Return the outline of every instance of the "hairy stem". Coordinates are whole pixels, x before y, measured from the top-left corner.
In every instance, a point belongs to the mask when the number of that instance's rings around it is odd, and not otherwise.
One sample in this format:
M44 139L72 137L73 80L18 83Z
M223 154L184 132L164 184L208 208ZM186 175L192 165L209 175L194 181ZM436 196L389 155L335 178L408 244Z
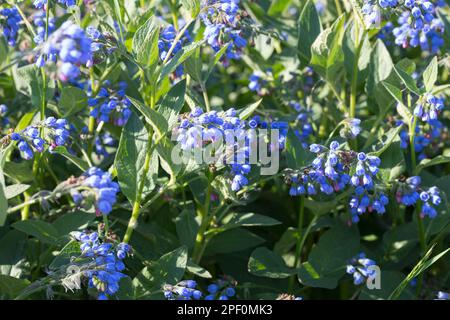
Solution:
M304 221L304 196L300 196L300 202L298 220L297 233L298 231L296 247L295 249L294 268L298 268L301 262L301 254L303 247L305 235L302 232L303 225ZM295 282L296 275L294 273L289 280L289 287L288 291L292 293L294 284Z

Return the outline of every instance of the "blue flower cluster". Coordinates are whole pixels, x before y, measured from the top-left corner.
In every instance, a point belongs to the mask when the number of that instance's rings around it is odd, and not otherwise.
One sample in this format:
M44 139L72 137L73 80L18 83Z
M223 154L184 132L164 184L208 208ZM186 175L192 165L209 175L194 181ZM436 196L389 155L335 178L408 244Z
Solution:
M18 32L20 28L20 23L22 19L17 9L15 8L4 8L0 10L0 23L3 27L3 34L7 41L10 46L15 46L17 39Z
M6 105L4 104L0 104L0 117L1 117L0 121L0 125L3 127L7 127L8 126L10 122L8 117L6 117L6 113L8 112L8 109ZM4 128L0 128L2 129Z
M230 300L228 299L235 296L236 292L234 288L228 281L222 280L218 280L217 283L210 284L207 288L207 290L209 294L205 296L205 300Z
M352 258L346 269L347 274L353 275L353 281L355 285L360 285L367 281L367 279L372 279L376 277L376 270L370 267L377 265L375 261L367 258L366 257L365 253L362 252L356 256L357 257Z
M406 0L401 4L396 0L366 0L362 10L365 16L366 23L370 25L379 24L381 20L382 9L391 12L400 12L397 22L399 26L395 27L392 22L388 22L382 29L380 38L387 38L387 34L390 33L395 37L394 43L404 48L421 46L422 50L436 53L444 42L442 35L444 28L443 22L436 16L436 7L431 1L415 0Z
M438 120L430 120L424 124L417 124L415 129L416 133L414 138L415 152L417 153L417 157L419 161L424 159L429 158L437 154L440 148L442 141L445 141L445 137L447 130L443 123ZM403 129L399 135L401 140L400 145L401 149L406 149L409 147L410 139L409 133L407 129Z
M62 24L60 28L52 33L48 39L43 45L43 49L40 55L37 59L36 64L40 67L44 67L46 60L56 62L58 59L58 76L61 81L71 81L77 78L80 74L80 65L92 65L92 52L91 47L92 41L83 29L69 20Z
M47 0L35 0L34 2L34 6L38 9L45 9L46 3L47 5ZM76 0L58 0L58 3L62 4L68 7L77 5L76 4Z
M422 121L427 122L433 120L437 120L439 113L443 110L445 101L443 98L439 98L431 94L427 94L419 100L414 109L414 115L421 119Z
M164 285L163 289L164 291L164 296L169 300L198 300L202 298L204 294L200 290L196 289L197 285L197 282L193 280L184 280L173 286L171 285Z
M165 60L170 49L173 45L173 43L177 35L177 32L173 25L169 25L162 29L159 36L158 45L160 58L162 61ZM182 48L186 44L190 43L192 40L188 31L186 30L182 37L176 43L169 59L172 59L174 55L178 53ZM183 65L179 65L176 69L174 73L174 78L180 78L184 73ZM179 26L182 27L182 22Z
M414 205L418 203L421 204L421 217L423 218L426 216L433 218L437 216L437 211L434 206L438 206L441 202L441 199L439 190L435 185L427 190L421 189L421 178L418 176L413 176L408 178L404 181L399 181L397 188L396 195L397 202L402 204L406 206L410 206Z
M20 132L13 132L10 136L12 140L17 142L22 157L27 160L32 159L34 155L33 149L39 152L44 152L45 145L49 145L49 150L51 151L56 147L65 145L68 141L70 135L68 129L68 122L64 119L55 119L54 117L50 117L38 124L29 126ZM43 138L40 137L40 129L47 129Z
M47 36L56 30L55 19L54 17L49 17L48 29L46 31L46 14L44 11L40 11L35 14L33 18L33 22L36 27L36 36L34 37L34 41L36 44L40 44L44 43L46 36L46 32L48 33Z
M436 296L436 299L434 300L450 300L450 294L446 292L440 291L439 291Z
M233 175L231 187L233 191L238 191L244 186L248 184L248 180L245 176L250 172L251 168L248 160L251 152L250 143L257 138L254 131L246 130L258 128L265 129L270 127L267 122L261 120L259 116L255 116L247 121L239 119L236 110L232 108L222 112L212 111L204 113L201 108L196 108L191 113L180 116L179 127L175 129L176 139L183 151L191 151L211 143L217 142L221 140L227 143L228 148L232 143L237 149L232 158L229 155L221 159L224 164L231 164L231 174ZM284 143L288 128L287 122L273 122L270 126L271 129L275 129L279 130L279 140L270 145L271 150L284 148Z
M310 112L300 104L296 102L290 102L289 105L294 108L297 113L296 119L294 125L294 132L299 139L302 144L303 148L308 148L310 138L313 133L313 128L309 120L310 116Z
M111 243L101 243L96 232L89 233L81 232L73 232L72 234L75 239L80 242L81 258L86 258L89 262L84 264L84 268L83 275L89 279L88 287L98 289L98 294L97 298L100 300L107 300L110 296L115 294L119 289L119 282L125 275L121 272L126 268L122 261L127 255L131 251L131 247L127 244L121 243L115 246Z
M233 59L240 59L243 48L247 46L247 40L241 36L242 30L241 31L238 24L239 4L240 0L206 0L202 8L207 9L200 15L206 27L204 33L204 37L209 45L217 52L225 45L229 43L226 52L224 62L226 65L228 60Z
M99 90L96 96L88 100L88 105L92 108L90 115L94 117L99 121L110 122L116 125L121 126L125 125L131 114L130 108L131 104L130 100L125 95L127 87L127 83L123 81L119 82L114 88L110 81L106 80L103 85Z
M163 286L164 296L169 300L199 300L203 298L205 300L227 300L232 297L236 294L235 290L231 284L227 281L223 280L219 280L215 283L210 284L207 288L208 295L204 296L204 293L197 288L197 282L193 280L184 280L175 285L169 285L167 284Z
M95 138L95 147L94 151L97 155L99 157L105 157L109 155L108 150L107 152L106 147L110 147L114 146L116 142L112 135L108 132L105 133L101 135L97 135Z
M250 90L255 92L259 95L262 96L268 93L268 88L266 88L266 86L268 82L268 80L273 79L273 77L271 69L267 69L265 73L258 71L253 72L251 76L249 77L249 81L250 81L248 86Z
M93 167L88 170L78 179L77 184L82 187L81 190L75 187L70 191L74 202L79 206L85 200L85 204L89 204L90 200L94 200L94 207L95 205L97 215L103 214L108 215L112 210L113 206L116 202L116 196L120 189L118 184L112 180L111 175L107 172L103 172L100 168Z
M354 194L351 198L349 204L353 222L356 223L359 221L359 216L363 214L367 211L372 212L373 210L380 214L385 213L385 207L389 201L388 197L384 193L376 191L374 180L379 170L379 167L381 163L379 157L367 155L361 151L357 156L357 161L355 171L351 178L351 183L355 189Z
M343 127L340 131L340 136L346 139L353 139L357 137L362 130L361 126L360 128L361 120L357 118L348 118L350 119L346 119L343 123Z
M324 146L312 143L309 147L310 151L316 154L316 158L312 162L311 166L304 170L300 173L291 175L290 180L291 186L289 192L290 196L309 195L316 195L319 191L327 195L343 190L350 181L350 177L346 172L346 167L354 156L352 152L340 151L338 149L340 145L337 141L332 141L329 149Z

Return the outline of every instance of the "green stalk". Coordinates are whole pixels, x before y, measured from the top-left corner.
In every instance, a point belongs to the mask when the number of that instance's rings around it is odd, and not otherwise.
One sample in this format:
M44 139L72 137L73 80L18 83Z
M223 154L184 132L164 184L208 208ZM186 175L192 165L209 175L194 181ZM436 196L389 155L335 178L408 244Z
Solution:
M300 205L298 219L298 227L297 225L298 236L295 250L294 267L294 268L298 268L301 262L301 254L303 247L305 236L305 234L302 234L302 230L304 221L304 211L305 213L304 206L304 196L300 196ZM296 276L295 274L290 277L289 282L289 287L288 292L292 293Z
M350 103L349 118L355 118L356 114L356 100L357 94L358 72L358 65L361 52L363 43L363 36L360 42L360 27L359 22L357 19L356 14L354 14L354 21L355 43L355 57L353 65L353 70L351 84Z
M205 196L205 202L202 208L199 208L199 212L201 217L201 222L199 230L197 233L194 247L192 257L195 263L200 263L204 250L205 234L209 226L211 221L209 213L210 209L210 201L212 188L211 185L212 179L211 174L208 174L208 185Z
M211 111L210 105L209 98L205 84L202 81L201 87L203 94L203 96L207 112Z
M146 156L144 162L144 166L142 174L139 185L138 191L134 202L131 216L122 242L129 243L133 232L137 225L140 212L140 207L142 199L142 195L145 184L146 177L150 167L151 155L152 148L151 148L153 133L151 126L147 126L148 134L148 139L147 143ZM151 91L150 104L150 108L154 109L156 104L155 99L156 93L153 87Z

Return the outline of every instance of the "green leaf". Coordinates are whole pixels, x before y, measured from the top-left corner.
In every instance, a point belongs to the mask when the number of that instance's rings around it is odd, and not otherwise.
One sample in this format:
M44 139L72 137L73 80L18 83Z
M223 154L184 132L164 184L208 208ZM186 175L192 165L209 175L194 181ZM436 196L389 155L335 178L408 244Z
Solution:
M345 31L345 23L344 14L335 21L331 27L322 31L311 46L311 66L326 80L334 87L341 84L341 80L345 72L344 63L344 56L342 48L342 42Z
M240 251L250 248L255 247L261 244L265 241L264 239L243 228L234 228L218 234L211 239L207 248L206 254L221 253L228 253Z
M178 120L178 115L181 110L183 106L185 101L186 81L182 80L173 86L170 90L164 97L159 106L158 111L168 122L169 129L173 128L177 124Z
M162 256L159 260L151 263L151 265L143 268L133 280L133 286L135 289L135 298L141 298L152 295L152 291L160 290L164 284L169 284L173 285L179 282L182 278L185 272L187 266L188 256L188 252L187 248L183 246Z
M146 121L150 124L160 137L164 135L168 132L168 124L166 119L161 114L154 110L146 106L139 101L131 97L127 96L131 102L141 114L145 117Z
M160 82L168 75L174 72L179 65L180 65L196 52L196 49L201 46L204 42L202 41L199 41L192 43L184 47L180 50L171 58L167 64L162 67L158 82Z
M39 68L34 64L29 64L19 68L13 68L13 76L15 84L16 90L30 98L32 105L36 108L41 107L43 94L42 90L43 86ZM48 82L46 93L46 97L49 98L53 96L54 87L53 82Z
M308 65L311 59L311 46L322 31L322 28L319 15L318 14L313 1L312 0L308 0L304 6L300 15L298 23L298 53L300 60L303 65Z
M159 58L159 50L158 46L159 32L159 24L156 18L152 16L137 30L133 37L132 50L138 62L145 67L149 67L150 70L154 70L158 62Z
M0 169L0 226L3 226L6 220L7 216L8 203L7 202L7 197L5 193L5 189L3 171L1 167Z
M55 227L48 223L44 221L38 220L25 220L16 222L11 226L14 228L38 239L42 242L52 245L57 244L59 235Z
M83 171L83 172L88 170L89 169L89 165L83 160L73 155L63 146L56 146L58 147L54 148L53 152L61 155L70 161Z
M5 191L5 195L8 200L13 198L21 194L27 190L29 189L30 185L24 184L16 184L8 186L7 186L4 191Z
M440 155L432 159L424 159L420 162L416 168L415 173L416 175L420 173L423 169L428 167L440 164L449 163L450 161L450 157Z
M200 5L200 1L198 0L180 0L181 4L191 13L191 16L193 19L196 18L200 11L201 6Z
M79 241L71 240L61 249L56 256L52 261L49 266L50 271L51 270L56 270L66 266L71 263L73 257L77 257L81 255L80 245Z
M13 277L5 275L0 274L0 298L5 299L12 299L19 295L21 291L22 291L31 283L26 279L20 279Z
M208 66L208 68L204 75L202 80L206 83L215 66L217 65L222 57L226 52L230 44L231 43L227 43L215 54L214 59L211 60Z
M196 219L193 211L185 209L181 213L175 220L176 230L179 239L182 244L186 245L188 249L192 249L194 247L196 236L198 232L199 228L199 223Z
M57 219L53 223L53 227L55 227L60 237L67 235L73 231L82 230L86 229L95 218L95 214L81 211L76 211L74 212L70 212L66 213Z
M76 87L68 87L64 87L61 92L61 96L58 105L58 110L62 118L68 117L82 110L86 109L88 105L87 101L88 101L85 91Z
M122 192L132 204L136 201L137 195L139 192L141 181L144 178L142 193L144 199L155 187L155 180L157 176L158 163L153 156L150 163L150 169L145 177L143 177L146 155L149 150L148 132L145 126L136 114L133 112L123 129L115 161L115 166L117 170L118 181Z
M431 92L437 79L438 73L438 64L437 57L435 56L427 67L423 73L423 79L426 91Z
M391 75L394 67L392 59L387 49L382 41L378 39L371 53L370 60L368 77L366 85L366 89L369 99L372 99L376 101L379 107L382 112L391 106L395 100L391 96L391 95L382 84L383 81L387 81ZM391 85L393 83L389 81Z
M199 266L190 260L188 260L186 270L191 273L202 278L210 279L212 276L208 271L200 266Z
M296 273L296 270L288 268L284 262L281 256L273 252L266 248L262 247L254 250L251 255L248 264L248 271L253 274L257 276L279 279L286 278Z
M348 260L358 253L359 247L359 233L356 226L348 227L340 223L338 223L322 235L319 241L309 254L308 261L302 264L299 270L298 275L300 282L306 286L318 287L330 289L336 288L338 281L345 273L345 268Z
M244 120L251 116L252 114L258 107L260 105L262 101L262 98L254 103L244 108L238 110L240 120Z
M404 128L402 126L398 126L393 128L392 128L385 134L386 138L384 141L381 141L380 145L377 151L374 152L370 154L372 154L379 157L382 153L386 151L398 137L399 132Z
M278 16L282 14L289 6L291 4L292 0L273 0L270 6L268 11L268 15L277 17Z
M417 86L414 79L407 73L400 68L396 66L393 67L397 75L400 79L410 91L420 96L422 93L422 92Z
M224 218L222 221L222 228L227 229L235 228L242 226L271 226L281 224L281 222L270 217L258 214L252 213L232 213Z
M364 287L361 293L358 298L360 300L374 300L387 299L392 291L398 286L404 276L401 272L396 271L382 270L381 273L380 285L380 289L375 289L369 290L368 288ZM409 296L404 295L401 299L412 299L411 293Z

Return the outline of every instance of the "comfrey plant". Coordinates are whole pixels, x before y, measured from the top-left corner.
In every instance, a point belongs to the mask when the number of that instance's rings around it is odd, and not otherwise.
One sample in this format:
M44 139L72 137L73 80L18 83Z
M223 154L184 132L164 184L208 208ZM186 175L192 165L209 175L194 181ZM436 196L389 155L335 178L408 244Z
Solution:
M104 242L100 240L98 233L74 232L72 235L74 239L80 242L80 247L81 255L74 259L74 264L70 265L71 269L77 268L80 274L88 280L88 287L97 290L97 299L102 300L107 300L116 294L119 289L119 282L126 275L121 272L125 270L125 266L122 260L131 252L131 248L128 244L122 243L117 244Z
M376 261L366 258L365 252L364 254L363 252L352 258L346 269L346 273L352 275L354 284L359 286L368 280L374 279L378 275L375 269L370 267L376 266Z
M116 201L116 195L120 190L119 186L116 182L112 181L112 178L110 174L104 172L100 169L93 167L78 178L69 179L68 182L70 189L70 193L75 204L85 207L88 207L93 204L95 206L96 214L104 214L106 215L110 213Z
M3 35L6 39L8 44L11 46L15 46L16 44L19 28L20 28L22 19L17 9L15 8L9 8L8 7L0 9L0 25L3 30Z
M227 60L234 59L240 59L242 51L247 45L247 41L243 36L239 20L241 19L241 11L239 7L239 0L205 0L203 3L203 9L204 13L200 14L205 26L204 37L209 45L217 52L225 45L228 44L223 63L228 64Z
M448 188L450 181L448 86L449 46L446 36L450 7L437 0L271 1L205 0L174 1L6 0L0 6L0 299L151 299L186 300L185 312L195 300L264 299L447 299L445 282L448 269L450 210Z
M422 50L436 53L444 43L442 36L444 25L442 21L437 17L435 4L430 1L416 0L365 0L361 10L365 16L365 22L369 25L381 24L383 15L393 14L398 16L397 26L393 27L392 23L388 22L384 28L383 33L386 34L391 32L395 39L394 43L404 48L421 46Z
M65 81L73 80L80 76L80 65L88 65L92 63L91 39L87 35L83 29L69 20L65 22L55 31L49 36L48 40L44 43L40 54L36 61L36 65L43 68L47 61L56 62L58 67L57 73L60 80Z
M68 130L68 122L64 119L57 119L53 117L49 117L43 121L27 127L23 130L19 132L11 132L1 140L3 145L7 144L11 141L16 142L22 157L27 160L32 159L35 151L40 153L44 151L47 146L50 153L58 146L63 146L67 144L70 137L70 134ZM45 134L40 134L41 131Z
M159 50L159 54L161 61L168 60L172 59L182 48L185 45L193 41L190 36L188 29L184 32L180 40L179 40L174 44L177 32L173 25L168 25L170 26L163 27L159 35L158 46ZM174 72L173 77L176 78L180 78L184 73L184 69L182 65L179 65ZM173 48L169 56L167 56L172 46ZM180 24L180 28L184 25Z
M435 186L428 189L421 189L421 180L420 176L413 176L403 180L399 181L396 192L396 196L397 202L402 204L406 206L419 205L421 219L427 216L430 218L435 218L437 215L437 211L435 207L441 203L441 199L439 189Z
M121 126L125 125L131 114L130 105L131 107L131 102L126 96L127 83L123 81L118 82L116 86L113 86L109 80L103 82L103 84L98 91L97 95L89 99L88 104L92 108L90 115L99 121L106 122L110 122L116 125Z

